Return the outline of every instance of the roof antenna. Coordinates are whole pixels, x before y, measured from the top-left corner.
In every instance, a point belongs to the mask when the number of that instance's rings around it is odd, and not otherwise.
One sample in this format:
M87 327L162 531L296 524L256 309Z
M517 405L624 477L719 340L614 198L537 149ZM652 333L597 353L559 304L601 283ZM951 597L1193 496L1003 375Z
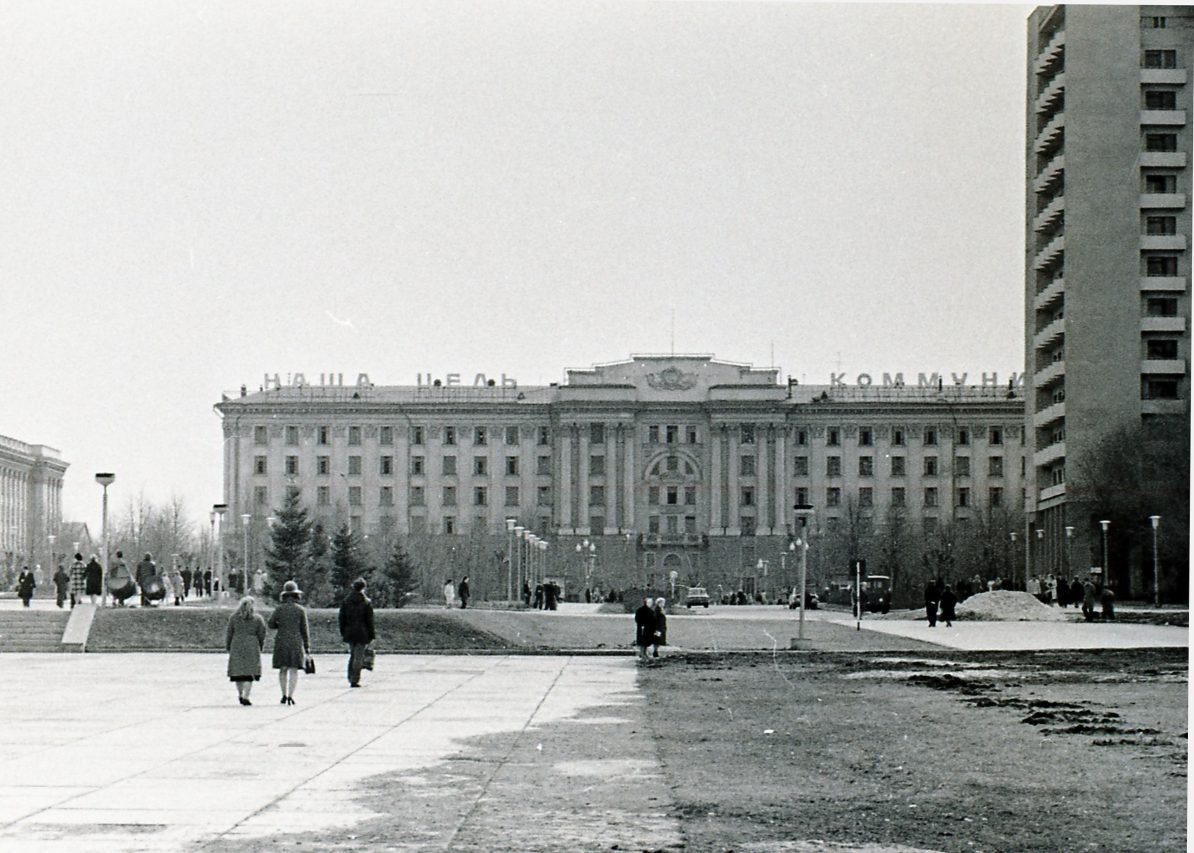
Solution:
M775 367L774 346L774 339L771 339L770 344L770 358L769 367Z
M671 355L675 357L675 309L672 307L671 314Z

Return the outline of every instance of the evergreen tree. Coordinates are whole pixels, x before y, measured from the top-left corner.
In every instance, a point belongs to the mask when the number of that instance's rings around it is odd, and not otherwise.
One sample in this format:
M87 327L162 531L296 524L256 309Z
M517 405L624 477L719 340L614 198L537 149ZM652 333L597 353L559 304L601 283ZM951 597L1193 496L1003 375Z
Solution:
M266 550L266 567L268 576L266 596L275 596L287 580L294 579L300 582L305 579L310 564L309 549L312 525L306 510L301 504L297 494L289 493L281 509L276 511L276 522L271 531L270 543Z
M303 587L308 605L316 607L328 606L332 599L331 575L332 571L332 559L330 555L330 545L327 534L321 524L317 522L312 527L309 543L310 563Z
M403 607L407 602L409 595L419 587L419 581L415 563L400 541L396 541L382 573L376 584L375 593L382 606Z
M331 594L332 604L338 607L350 591L353 581L368 574L367 568L361 556L358 541L354 532L346 525L342 525L332 539Z

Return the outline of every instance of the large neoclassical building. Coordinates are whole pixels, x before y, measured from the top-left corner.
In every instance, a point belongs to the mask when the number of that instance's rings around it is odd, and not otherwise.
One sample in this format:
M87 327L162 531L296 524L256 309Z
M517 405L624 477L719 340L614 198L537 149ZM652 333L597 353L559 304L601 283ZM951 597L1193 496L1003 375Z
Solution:
M247 528L257 532L291 489L327 528L344 523L369 536L491 537L500 551L510 518L549 541L548 571L578 579L577 543L591 544L587 581L616 586L664 584L674 570L683 583L755 587L759 568L784 565L795 529L794 505L812 504L814 530L831 529L850 515L882 520L894 506L918 529L967 519L989 507L1024 508L1023 398L1020 388L900 383L817 386L781 383L778 370L721 361L705 355L653 355L567 372L565 382L535 387L273 385L217 404L224 431L225 498L233 521L247 515Z
M7 569L19 568L18 563L51 565L61 558L70 543L52 546L48 536L58 532L62 521L61 496L64 476L68 466L58 450L45 445L31 444L5 436L0 436L0 554Z

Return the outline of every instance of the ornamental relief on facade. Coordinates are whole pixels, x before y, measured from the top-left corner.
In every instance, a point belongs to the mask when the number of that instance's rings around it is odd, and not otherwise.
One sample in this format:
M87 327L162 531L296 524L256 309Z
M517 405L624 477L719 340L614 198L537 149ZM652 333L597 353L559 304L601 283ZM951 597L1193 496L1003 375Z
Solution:
M695 386L697 379L697 373L687 373L675 367L669 367L657 373L646 373L646 379L649 386L655 390L670 391L681 391L688 390Z

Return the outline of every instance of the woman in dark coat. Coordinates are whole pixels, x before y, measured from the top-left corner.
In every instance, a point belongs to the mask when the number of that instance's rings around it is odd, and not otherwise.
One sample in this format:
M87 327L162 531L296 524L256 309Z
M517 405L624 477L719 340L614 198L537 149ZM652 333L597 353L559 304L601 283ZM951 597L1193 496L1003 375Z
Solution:
M93 554L85 568L85 592L90 598L90 604L96 604L96 597L103 595L103 569L96 556Z
M281 704L294 705L293 694L297 685L298 675L303 669L310 650L309 629L306 610L296 602L302 594L294 580L289 580L284 585L281 594L281 602L270 617L269 628L277 630L272 661L273 667L279 671L279 680L282 692Z
M952 621L956 618L955 609L957 602L957 598L950 585L946 585L940 597L940 619L945 622L946 627L952 627Z
M655 623L655 618L652 606L653 600L649 597L644 599L644 603L635 611L635 617L636 635L635 640L636 654L639 659L645 661L647 648L651 645L654 637Z
M666 601L663 597L655 600L654 613L654 629L652 641L654 657L659 657L659 646L667 644L667 634L665 609Z
M242 705L251 705L250 696L253 683L261 678L261 656L267 633L265 618L255 612L255 603L252 596L245 596L228 622L226 633L226 649L229 653L228 674L230 680L236 684L239 700Z
M36 585L36 581L33 572L28 569L28 567L24 567L19 576L17 584L18 595L21 599L25 608L29 608L31 599L33 596Z

